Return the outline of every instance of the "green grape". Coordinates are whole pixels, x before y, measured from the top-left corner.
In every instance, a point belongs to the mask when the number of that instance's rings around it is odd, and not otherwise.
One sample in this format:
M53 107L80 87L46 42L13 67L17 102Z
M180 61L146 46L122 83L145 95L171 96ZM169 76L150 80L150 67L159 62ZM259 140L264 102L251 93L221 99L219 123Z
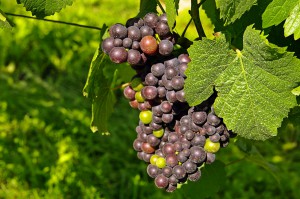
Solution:
M154 130L153 132L153 135L158 138L162 137L164 133L164 130L162 129L158 130Z
M137 102L142 103L146 100L142 97L142 95L140 91L139 91L135 93L135 100L136 98Z
M147 111L141 111L139 115L139 119L145 124L147 124L151 123L152 119L152 112L149 110L145 110Z
M212 153L216 153L220 148L220 144L219 142L215 143L213 142L208 138L207 137L204 147L205 151Z
M141 78L134 78L131 83L131 87L132 87L134 91L141 91L144 86L143 86Z
M153 155L152 155L150 159L150 163L153 165L156 165L157 159L161 157L155 154Z
M165 158L161 157L159 157L156 161L156 166L159 168L164 168L166 166L166 162Z

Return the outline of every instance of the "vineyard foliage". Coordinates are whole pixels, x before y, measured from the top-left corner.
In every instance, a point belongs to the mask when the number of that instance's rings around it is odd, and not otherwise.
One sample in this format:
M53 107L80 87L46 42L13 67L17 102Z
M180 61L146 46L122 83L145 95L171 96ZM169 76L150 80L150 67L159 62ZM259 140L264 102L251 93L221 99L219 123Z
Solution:
M79 2L71 0L18 0L14 2L0 2L0 45L2 53L0 57L0 128L1 161L0 178L0 197L22 198L26 197L45 198L87 197L96 198L194 198L195 196L221 198L245 197L252 198L260 193L262 198L278 197L297 198L297 188L300 184L297 157L299 153L300 111L300 2L296 0L206 0L200 1L168 0L160 1L120 2L111 3L104 1L84 1L88 8L83 5L77 10ZM155 188L146 175L144 165L138 162L131 143L134 138L134 127L138 119L137 115L122 98L123 85L130 83L135 73L128 64L115 65L101 49L101 42L108 34L108 27L115 23L125 23L130 17L141 17L150 12L167 13L168 23L178 38L177 52L188 52L192 61L188 65L184 89L189 105L197 105L208 99L216 91L217 97L214 104L214 110L223 120L227 127L238 135L233 142L234 146L227 148L218 155L219 161L204 168L202 178L199 183L192 183L179 189L177 193L169 195ZM13 17L13 12L39 19L67 20L71 22L92 25L102 30L80 30L58 26L41 25L32 20ZM118 9L112 17L109 9ZM87 130L88 126L96 134L91 133ZM89 14L87 8L94 11Z

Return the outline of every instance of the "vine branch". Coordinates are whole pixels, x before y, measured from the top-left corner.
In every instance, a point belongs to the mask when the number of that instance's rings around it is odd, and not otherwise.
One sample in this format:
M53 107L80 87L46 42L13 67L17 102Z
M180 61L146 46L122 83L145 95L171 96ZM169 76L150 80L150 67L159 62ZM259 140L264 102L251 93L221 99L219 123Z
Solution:
M73 26L84 28L98 30L102 30L102 28L97 27L93 26L85 25L69 22L62 21L56 20L46 19L42 19L34 17L18 14L10 13L5 13L6 15L16 17L26 18L30 19L39 20L55 23L63 24Z
M199 36L199 38L200 38L205 35L204 32L203 28L201 24L199 13L199 7L207 0L203 0L198 4L197 0L191 0L191 7L190 14L194 23Z

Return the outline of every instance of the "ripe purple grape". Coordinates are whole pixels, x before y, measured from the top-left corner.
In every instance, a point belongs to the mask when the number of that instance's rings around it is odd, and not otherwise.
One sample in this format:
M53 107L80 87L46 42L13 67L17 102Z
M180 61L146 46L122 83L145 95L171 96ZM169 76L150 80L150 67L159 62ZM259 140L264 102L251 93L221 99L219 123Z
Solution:
M188 175L188 180L193 181L198 181L200 179L201 175L201 171L199 170L195 171L197 172Z
M170 29L167 22L165 21L159 21L156 25L155 30L157 34L161 37L165 37L169 35L170 33Z
M134 41L140 41L142 37L141 34L140 29L138 27L134 26L131 26L127 28L128 34L128 38L132 39Z
M139 51L132 49L131 48L128 52L127 62L131 65L136 65L140 63L141 61L141 53Z
M160 174L156 176L155 181L155 185L159 188L165 188L167 187L169 182L167 177L166 177L162 174Z
M154 76L159 77L161 77L164 73L165 69L165 65L161 63L158 63L151 66L151 72Z
M150 86L154 86L157 85L158 81L158 78L153 75L152 73L148 73L145 78L145 81L146 85Z
M172 86L174 90L181 90L183 88L184 84L184 78L180 76L176 76L171 79Z
M174 175L177 179L181 179L185 177L186 175L186 171L184 167L180 165L176 165L173 169L173 173Z
M127 37L127 28L121 24L116 24L112 26L109 30L110 36L114 38L118 38L123 39Z
M154 34L154 33L153 29L146 25L142 26L140 29L141 35L142 37L149 36L153 36Z
M152 178L156 178L161 172L161 170L155 165L149 164L147 167L147 174Z
M127 59L128 54L125 48L123 47L115 47L109 52L109 56L112 62L117 63L122 63L126 61Z
M142 89L141 93L144 99L150 100L154 99L157 95L157 88L153 86L146 86Z
M109 53L114 47L114 38L110 37L105 39L104 39L101 44L101 48L104 53L109 54Z
M147 13L144 17L144 24L150 27L151 28L155 28L157 23L158 23L159 19L160 18L156 15L158 14L152 13Z
M158 47L159 51L160 54L164 56L167 56L171 54L173 50L173 43L168 40L161 40Z
M202 111L198 112L193 112L192 117L192 121L196 124L203 124L206 120L207 116L206 112Z

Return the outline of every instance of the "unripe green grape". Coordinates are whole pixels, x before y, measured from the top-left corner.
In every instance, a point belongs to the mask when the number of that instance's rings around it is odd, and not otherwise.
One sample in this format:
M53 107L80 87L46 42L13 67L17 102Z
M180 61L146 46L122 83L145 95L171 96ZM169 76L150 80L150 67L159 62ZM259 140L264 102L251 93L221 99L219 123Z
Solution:
M143 122L141 123L147 124L151 123L152 119L152 112L149 110L145 110L147 111L141 111L139 115L139 119Z
M166 162L165 158L161 157L159 157L156 161L156 166L159 168L164 168L166 166Z
M153 165L156 165L157 159L161 157L155 154L153 155L152 155L150 159L150 163Z
M142 103L146 100L142 97L142 95L140 91L139 91L135 93L135 100L136 98L137 102Z
M164 130L162 129L158 130L154 130L153 132L153 135L158 138L162 137L164 133Z
M204 147L205 151L212 153L216 153L220 148L220 144L219 142L215 143L213 142L208 138L207 137Z

